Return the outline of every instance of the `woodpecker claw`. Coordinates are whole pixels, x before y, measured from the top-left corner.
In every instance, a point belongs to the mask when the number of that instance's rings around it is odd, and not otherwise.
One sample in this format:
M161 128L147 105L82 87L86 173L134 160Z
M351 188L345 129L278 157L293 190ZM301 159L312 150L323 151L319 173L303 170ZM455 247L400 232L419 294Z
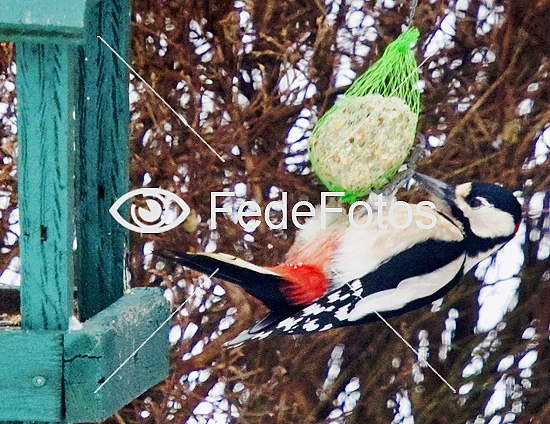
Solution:
M405 163L389 182L385 184L381 190L374 190L375 194L381 194L384 196L391 197L402 187L408 184L415 173L416 166L419 160L423 157L426 150L426 139L422 134L418 133L420 143L415 146L407 161Z

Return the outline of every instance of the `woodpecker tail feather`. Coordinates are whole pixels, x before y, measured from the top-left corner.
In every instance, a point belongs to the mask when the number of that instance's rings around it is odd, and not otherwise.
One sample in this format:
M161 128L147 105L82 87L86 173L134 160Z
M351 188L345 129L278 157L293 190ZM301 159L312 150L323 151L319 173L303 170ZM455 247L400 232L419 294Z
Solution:
M286 282L279 274L269 269L258 266L230 255L219 253L212 254L202 253L195 254L172 251L163 251L156 254L190 268L208 275L213 274L217 278L240 285L244 290L264 303L267 307L283 316L290 316L299 309L290 304L283 291Z

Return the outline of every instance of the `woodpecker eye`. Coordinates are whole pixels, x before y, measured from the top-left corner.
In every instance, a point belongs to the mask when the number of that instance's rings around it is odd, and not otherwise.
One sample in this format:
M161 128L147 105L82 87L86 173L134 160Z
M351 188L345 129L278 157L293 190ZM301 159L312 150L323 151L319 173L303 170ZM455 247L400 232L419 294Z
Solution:
M476 196L467 203L473 208L479 208L483 206L491 206L491 205L484 197Z

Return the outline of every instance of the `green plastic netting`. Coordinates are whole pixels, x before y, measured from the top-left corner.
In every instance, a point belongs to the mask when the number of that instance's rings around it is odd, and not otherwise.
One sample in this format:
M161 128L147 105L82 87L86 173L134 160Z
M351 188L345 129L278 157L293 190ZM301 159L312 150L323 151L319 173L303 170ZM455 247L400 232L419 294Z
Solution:
M406 159L413 145L420 106L420 93L418 89L418 80L417 65L411 45L417 41L419 34L418 29L412 28L403 33L387 47L381 58L359 77L317 123L308 142L310 159L314 170L323 183L332 191L342 191L346 193L342 200L348 202L353 202L357 198L368 194L371 190L380 188L393 176L399 167Z
M393 96L401 98L408 105L412 112L418 115L420 108L420 93L417 86L418 82L417 63L411 47L418 40L419 32L417 28L410 28L402 34L386 48L381 58L371 66L358 78L352 84L344 94L346 96L363 96L375 93L387 97Z

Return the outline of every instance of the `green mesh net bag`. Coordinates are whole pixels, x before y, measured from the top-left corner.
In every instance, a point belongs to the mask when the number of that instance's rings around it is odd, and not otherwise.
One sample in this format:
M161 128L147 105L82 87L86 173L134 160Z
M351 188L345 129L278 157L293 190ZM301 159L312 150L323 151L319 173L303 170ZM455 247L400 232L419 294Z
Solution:
M322 182L332 191L341 191L346 193L342 201L353 202L358 197L366 195L374 189L378 189L388 182L408 156L413 145L420 106L420 93L417 85L418 81L417 64L410 46L417 41L420 32L415 28L410 28L389 45L380 59L361 75L324 115L319 119L308 141L309 156L314 170Z

